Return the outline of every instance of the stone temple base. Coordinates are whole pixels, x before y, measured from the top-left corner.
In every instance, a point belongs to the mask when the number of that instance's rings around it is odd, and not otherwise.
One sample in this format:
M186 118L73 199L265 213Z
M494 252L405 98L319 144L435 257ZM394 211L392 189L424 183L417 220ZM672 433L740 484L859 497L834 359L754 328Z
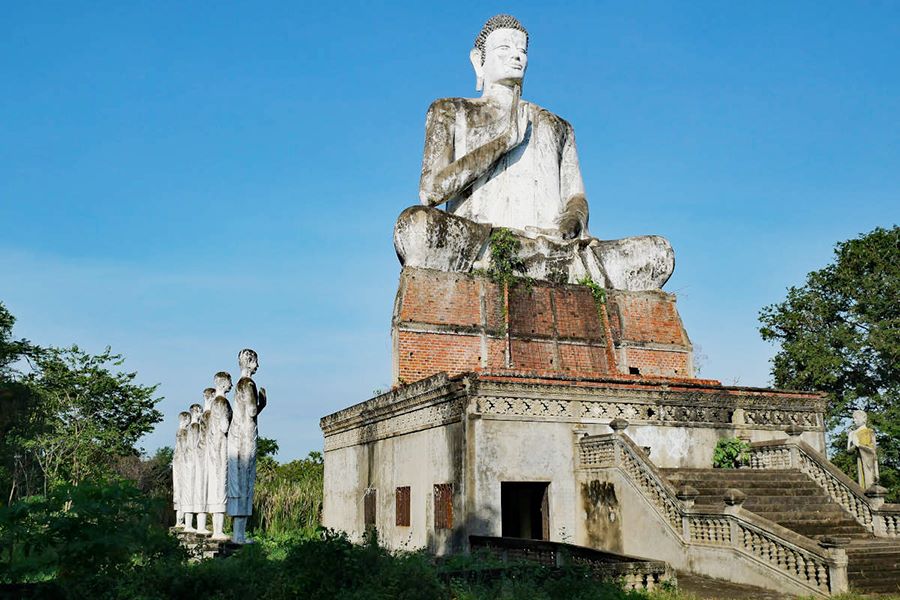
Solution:
M182 546L186 548L192 560L199 560L213 558L223 558L232 555L239 550L242 546L229 540L212 540L208 534L203 534L185 531L177 528L170 528L170 530L178 539Z

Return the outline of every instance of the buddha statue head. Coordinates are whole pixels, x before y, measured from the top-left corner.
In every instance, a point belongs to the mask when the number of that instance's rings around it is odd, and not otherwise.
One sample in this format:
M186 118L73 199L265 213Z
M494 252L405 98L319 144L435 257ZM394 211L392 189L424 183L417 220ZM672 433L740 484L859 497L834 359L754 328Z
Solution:
M178 416L178 430L185 430L191 423L191 414L186 411L181 411Z
M227 372L222 371L215 374L214 379L214 396L225 396L232 388L232 382L231 375Z
M259 365L258 358L258 354L252 349L245 348L239 352L238 356L239 366L241 370L241 377L251 377L257 370Z
M484 25L475 40L474 46L470 52L470 59L476 74L476 89L480 91L486 86L490 87L493 83L508 86L521 85L527 65L528 33L519 21L510 15L500 14L489 19Z
M191 418L191 423L194 424L199 423L203 412L203 407L198 404L193 404L189 406L189 411Z
M215 388L206 388L203 390L204 404L204 411L209 411L211 403L213 399L216 395L216 391Z

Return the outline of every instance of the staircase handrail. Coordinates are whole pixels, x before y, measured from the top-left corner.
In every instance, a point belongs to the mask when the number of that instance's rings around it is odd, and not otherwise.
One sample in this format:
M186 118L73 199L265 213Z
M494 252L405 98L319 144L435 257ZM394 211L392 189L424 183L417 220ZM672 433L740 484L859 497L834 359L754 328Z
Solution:
M638 489L683 544L688 545L729 547L738 551L759 563L774 569L815 594L828 595L842 593L847 590L847 555L843 549L835 546L825 547L816 541L742 508L743 498L735 499L731 505L721 509L710 507L694 507L693 500L682 495L657 468L642 449L628 436L620 431L613 433L581 437L579 441L579 467L584 470L615 468L624 473Z
M786 439L754 442L750 445L750 467L772 469L797 469L810 476L817 485L833 500L853 516L860 524L877 537L900 537L900 504L885 504L882 495L868 492L829 461L826 456L798 437L794 436Z

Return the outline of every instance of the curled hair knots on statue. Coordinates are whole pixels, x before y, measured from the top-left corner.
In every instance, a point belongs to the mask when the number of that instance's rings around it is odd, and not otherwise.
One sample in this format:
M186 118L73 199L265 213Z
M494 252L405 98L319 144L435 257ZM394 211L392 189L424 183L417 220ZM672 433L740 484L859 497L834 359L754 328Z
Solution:
M484 25L475 40L474 47L481 53L481 63L484 64L485 56L485 43L489 35L494 31L501 29L512 29L520 31L525 34L526 40L526 52L528 45L528 32L520 22L513 16L506 14L499 14L490 18Z
M254 350L247 348L240 350L238 356L239 364L244 364L252 358L258 361L258 354Z

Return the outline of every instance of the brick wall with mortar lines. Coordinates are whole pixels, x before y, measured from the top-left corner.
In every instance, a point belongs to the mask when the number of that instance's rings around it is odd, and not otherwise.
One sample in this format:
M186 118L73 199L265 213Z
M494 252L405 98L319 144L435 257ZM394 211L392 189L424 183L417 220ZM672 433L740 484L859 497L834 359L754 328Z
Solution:
M625 357L625 363L630 367L638 368L641 375L665 376L678 377L691 377L690 355L686 352L679 352L629 347L624 349Z
M677 340L682 348L686 339L671 295L639 292L633 299L627 292L612 292L608 327L605 314L599 313L591 291L586 287L535 282L533 286L518 285L509 292L509 354L508 358L501 288L485 277L420 269L403 269L392 326L395 384L411 383L440 372L454 375L469 371L509 368L562 373L588 377L618 372L628 372L627 365L616 363L607 329L611 329L613 340L622 340L623 331L644 341L671 344ZM689 376L687 354L648 349L623 348L622 357L647 374Z

